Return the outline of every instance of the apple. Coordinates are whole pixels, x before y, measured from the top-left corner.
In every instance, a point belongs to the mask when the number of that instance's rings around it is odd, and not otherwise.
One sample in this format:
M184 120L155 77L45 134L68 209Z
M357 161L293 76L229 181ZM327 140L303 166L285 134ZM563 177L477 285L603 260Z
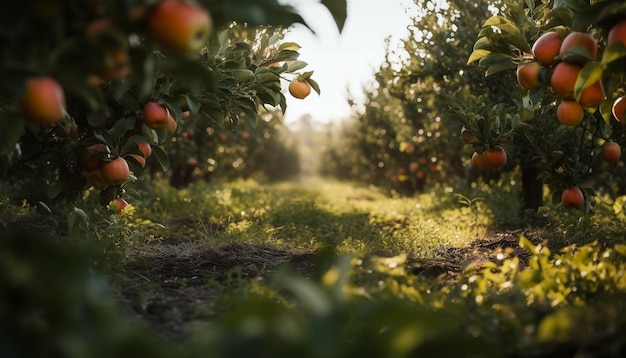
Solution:
M119 197L114 200L113 201L113 207L115 211L116 214L121 214L125 207L127 207L129 204L126 200L120 197Z
M119 157L109 162L103 162L100 168L103 177L106 182L110 185L120 185L127 181L129 177L130 171L128 164L124 158Z
M545 33L538 38L533 45L532 50L533 56L538 60L540 64L546 66L552 66L555 62L555 57L559 54L561 47L563 41L559 33L552 31Z
M144 106L142 111L144 123L150 128L155 130L159 130L168 127L168 121L170 116L169 111L166 107L156 102L150 101Z
M136 144L138 148L141 152L143 154L144 158L147 158L151 156L152 152L152 148L149 143L148 143L144 141L137 141Z
M582 67L578 65L564 62L559 62L554 68L550 81L550 85L553 92L562 99L567 99L569 100L574 99L574 94L575 84Z
M541 88L541 84L539 80L540 72L542 67L540 63L536 61L532 61L519 66L517 69L516 74L519 85L523 88L530 91L534 91Z
M626 20L623 20L614 25L609 32L607 39L607 44L610 45L616 42L620 42L626 46Z
M613 164L618 161L621 156L621 147L618 143L611 141L604 143L601 151L601 155L604 161L610 164Z
M292 80L288 87L288 89L291 95L295 98L299 99L303 99L307 97L310 93L311 91L311 85L306 81L302 81L297 79L293 79L295 80Z
M21 112L26 119L34 123L44 126L51 126L58 122L63 118L65 107L65 97L63 89L57 81L50 77L45 76L27 79L25 85L24 92L20 100L20 106Z
M98 143L85 147L80 151L78 160L81 168L88 172L96 169L101 167L102 162L102 153L106 153L110 152L109 148L106 145Z
M588 52L591 58L595 60L598 50L598 45L596 40L591 34L583 32L570 32L563 40L559 53L562 60L570 49L576 46L581 46L585 48Z
M205 46L212 29L212 20L208 11L196 3L178 0L163 0L156 3L148 15L147 22L149 36L165 50L169 52L181 54L187 54L196 52Z

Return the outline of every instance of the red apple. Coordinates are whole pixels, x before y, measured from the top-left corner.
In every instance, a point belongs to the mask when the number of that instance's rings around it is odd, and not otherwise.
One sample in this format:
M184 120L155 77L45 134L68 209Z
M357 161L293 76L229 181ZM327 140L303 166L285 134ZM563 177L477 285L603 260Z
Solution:
M205 46L211 32L212 24L212 20L209 12L196 3L178 0L163 0L155 4L148 16L148 33L152 39L156 42L164 49L170 52L184 54L196 52Z

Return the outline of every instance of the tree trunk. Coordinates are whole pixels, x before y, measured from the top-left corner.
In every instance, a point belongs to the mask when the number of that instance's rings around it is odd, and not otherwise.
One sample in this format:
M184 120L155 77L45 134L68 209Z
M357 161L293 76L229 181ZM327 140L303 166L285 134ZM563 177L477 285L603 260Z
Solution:
M523 209L529 209L536 212L543 202L543 181L538 178L539 171L535 165L522 165L522 180L523 202Z

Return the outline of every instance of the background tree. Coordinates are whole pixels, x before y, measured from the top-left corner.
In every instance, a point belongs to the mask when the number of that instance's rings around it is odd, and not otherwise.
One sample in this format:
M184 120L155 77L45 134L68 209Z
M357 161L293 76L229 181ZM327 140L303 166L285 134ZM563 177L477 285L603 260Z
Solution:
M0 172L6 185L12 184L33 201L45 205L66 199L79 198L81 192L91 187L101 191L101 202L105 203L124 194L124 187L142 174L147 161L154 161L167 171L171 163L166 152L166 143L174 141L188 121L205 128L244 121L254 125L263 106L285 109L286 102L281 90L281 79L299 78L319 92L311 71L302 72L307 63L299 60L298 46L292 43L278 44L279 37L268 28L261 30L233 26L233 21L250 25L285 26L303 20L292 8L272 0L260 3L236 0L191 2L175 0L147 1L38 0L29 2L10 2L2 5L0 32L1 72L3 80L0 90ZM345 0L322 1L332 12L340 29L345 19ZM243 41L242 34L258 34Z
M623 76L626 53L619 26L626 17L626 5L619 1L582 2L566 1L543 1L531 3L517 1L509 4L503 11L484 22L480 35L476 41L469 61L477 61L485 70L487 75L517 69L518 82L523 91L518 93L519 111L528 124L517 131L518 149L527 151L528 160L536 162L539 170L538 177L546 181L555 202L562 201L564 206L590 210L595 190L610 193L612 197L623 191L623 165L616 150L609 158L604 154L606 142L615 142L611 147L617 150L624 144L623 127L619 119L622 113L611 110L624 94ZM577 199L574 205L567 198L572 191L576 193Z
M364 177L374 183L380 184L392 182L410 192L424 190L425 185L443 181L448 184L474 179L479 175L491 180L493 173L482 171L478 173L466 170L471 153L463 147L464 141L470 141L476 133L464 132L462 141L458 138L462 126L450 111L450 100L457 91L476 87L487 94L485 100L495 103L503 102L514 107L513 94L516 90L514 79L510 72L487 78L481 70L466 64L474 40L480 31L481 20L490 17L484 9L502 7L502 2L484 1L471 3L460 1L419 1L415 2L419 10L408 29L408 34L397 49L389 49L385 60L376 76L376 83L365 91L367 100L343 139L350 149L330 148L328 157L337 157L336 152L353 153L351 166L344 163L341 167L353 166L353 178ZM341 161L350 160L341 154ZM507 168L514 168L510 163Z

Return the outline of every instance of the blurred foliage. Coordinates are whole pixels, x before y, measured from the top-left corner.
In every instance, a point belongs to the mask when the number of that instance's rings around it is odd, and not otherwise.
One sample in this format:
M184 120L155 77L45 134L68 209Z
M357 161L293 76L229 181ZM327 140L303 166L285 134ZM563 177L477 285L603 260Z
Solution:
M2 5L2 23L0 27L0 71L4 79L0 89L0 171L3 180L21 190L14 192L34 203L41 202L49 206L58 205L60 201L79 199L83 191L90 187L87 170L81 166L81 150L95 144L105 144L108 150L99 156L105 162L124 156L131 170L129 185L144 173L144 167L131 155L141 155L134 143L144 141L151 145L153 155L148 158L150 167L174 168L173 177L183 176L188 161L220 161L220 166L250 167L250 172L264 172L271 177L277 168L266 160L253 169L253 161L278 153L290 164L275 177L286 177L295 170L294 156L277 139L281 117L260 121L259 116L286 110L286 99L282 92L282 81L304 76L313 84L312 71L302 71L308 64L299 58L299 45L281 40L287 25L304 22L291 6L280 4L276 1L199 1L209 10L213 27L206 45L200 51L189 54L174 53L161 48L148 30L150 20L161 1L35 0L30 2L10 2ZM42 75L51 76L60 84L65 94L66 112L62 120L52 127L44 127L25 121L18 104L28 78ZM232 150L234 158L222 158L215 139L210 139L204 148L185 153L184 147L169 145L175 141L183 141L193 133L211 136L217 132L226 132L239 125L248 127L249 141ZM177 125L177 130L152 129L143 123L141 108L151 100L165 106ZM328 0L321 4L332 11L340 29L345 21L345 0ZM124 184L102 189L100 202L104 204L126 193ZM242 154L249 155L249 163L240 163ZM259 150L269 138L267 148ZM168 158L168 150L176 154Z
M474 3L459 1L438 2L434 1L416 1L415 15L401 46L388 49L386 58L376 75L376 81L365 91L366 101L354 119L329 130L324 162L328 163L322 170L322 174L353 179L363 179L370 183L391 187L403 193L421 192L430 187L470 182L483 175L486 180L498 179L496 175L466 169L471 152L466 151L459 137L461 125L450 112L449 101L458 90L477 89L485 93L486 100L514 105L510 94L516 91L514 77L508 74L486 78L481 70L466 64L474 40L480 30L480 20L488 17L487 8L501 6L501 2L485 1Z
M197 328L190 339L179 342L163 340L145 327L129 321L115 305L105 280L89 269L93 255L69 242L53 242L38 235L14 233L3 238L0 283L4 294L0 299L0 347L3 357L43 357L126 356L133 355L157 357L240 357L253 355L257 357L295 356L304 357L360 357L366 354L378 357L447 356L470 357L541 357L583 354L612 357L622 357L626 349L622 337L626 328L624 299L626 287L624 278L626 247L619 244L610 249L594 243L578 247L568 246L553 255L544 244L535 245L522 236L519 243L529 254L527 265L505 251L497 253L495 260L478 267L468 266L454 281L442 282L415 273L416 266L405 256L360 258L352 255L340 256L331 267L321 267L319 279L312 280L281 271L267 283L249 283L257 288L242 295L229 290L220 292L225 298L220 317L206 326Z

